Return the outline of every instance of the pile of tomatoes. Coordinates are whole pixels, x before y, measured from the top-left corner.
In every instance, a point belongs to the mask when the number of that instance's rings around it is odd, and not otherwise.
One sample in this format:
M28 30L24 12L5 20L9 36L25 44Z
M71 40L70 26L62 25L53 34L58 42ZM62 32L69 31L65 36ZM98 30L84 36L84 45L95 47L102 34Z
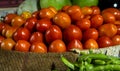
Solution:
M41 9L38 11L31 13L27 11L24 12L20 15L19 15L15 13L10 13L5 16L4 20L0 22L0 48L3 49L8 50L12 50L24 52L35 52L39 53L56 52L64 52L69 51L73 49L83 50L86 49L94 49L103 48L120 44L120 12L118 9L114 8L108 8L101 11L99 7L95 6L87 7L82 7L82 8L76 5L71 5L73 6L64 6L61 10L57 11L54 7L50 7Z

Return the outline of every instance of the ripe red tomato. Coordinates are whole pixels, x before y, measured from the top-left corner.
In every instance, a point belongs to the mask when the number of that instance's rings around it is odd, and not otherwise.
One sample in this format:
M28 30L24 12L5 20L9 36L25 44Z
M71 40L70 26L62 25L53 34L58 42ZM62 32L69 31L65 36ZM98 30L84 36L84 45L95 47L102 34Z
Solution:
M88 39L84 44L83 48L86 49L98 49L98 44L96 40L92 39Z
M19 15L12 13L8 13L5 17L4 21L5 23L10 25L12 21L13 18Z
M67 8L66 12L69 16L70 15L72 21L77 21L81 19L82 13L81 8L79 6L73 5L74 6L69 6L71 7Z
M39 13L40 18L49 18L49 19L53 18L56 13L54 13L51 9L47 8L44 8L40 10Z
M16 41L21 40L29 40L31 34L29 30L28 29L24 27L20 27L20 29L19 27L13 35L13 39Z
M116 20L120 20L120 13L119 9L115 8L106 8L108 9L104 9L101 13L109 12L113 14L114 14L114 15L116 19Z
M28 41L24 40L18 40L15 46L15 49L16 51L27 52L29 51L31 45Z
M103 24L103 17L101 15L97 14L95 15L93 15L90 20L91 20L91 27L96 28L97 28Z
M37 18L35 19L40 19L39 15L39 11L36 11L32 13L32 17Z
M80 28L75 25L70 25L70 26L63 30L63 41L64 39L65 43L69 43L71 41L75 39L81 40L82 38L82 32Z
M93 13L93 9L91 7L85 6L81 8L82 14L87 15L91 15Z
M1 47L0 45L1 49L8 50L12 50L14 47L16 43L12 38L8 38L4 39L1 43Z
M11 25L17 27L18 27L22 26L25 22L24 18L21 17L21 16L17 16L13 18L11 22Z
M92 16L98 14L102 13L101 12L99 7L97 6L91 6L92 10L93 10L92 15Z
M105 36L112 37L116 34L117 34L117 29L116 25L115 25L111 23L109 23L101 25L98 29L100 37L101 36Z
M80 40L76 39L74 39L74 40L69 43L68 42L67 49L69 51L73 50L71 49L75 49L82 50L83 49L83 45Z
M37 20L35 17L29 17L31 18L27 19L24 25L24 27L26 27L30 32L34 32L35 27Z
M120 43L120 35L116 35L112 37L113 45L119 45Z
M115 18L115 17L112 13L108 12L104 12L106 13L102 13L102 16L105 23L114 23L116 19Z
M42 42L34 42L31 46L30 50L31 52L42 53L47 53L47 46Z
M67 13L63 12L58 12L53 18L53 22L57 25L63 29L66 28L71 25L71 19L69 15Z
M43 36L44 38L43 33L39 32L35 32L31 34L30 39L31 40L29 40L31 44L35 42L43 42Z
M65 43L61 40L57 39L58 40L54 40L49 46L48 51L51 52L66 52L66 47Z
M98 30L95 28L91 28L87 29L87 30L83 32L83 40L85 41L89 39L92 39L97 40L99 35Z
M108 47L113 45L113 43L111 39L109 37L105 36L100 36L102 37L99 37L97 41L100 48Z
M90 20L85 18L86 19L82 19L76 22L76 25L83 31L89 29L91 27L91 23Z
M60 28L56 25L51 25L49 29L45 32L45 39L48 44L49 44L53 41L57 39L62 39L62 32Z
M36 30L40 32L45 33L48 28L49 30L49 28L52 24L51 20L48 18L43 18L39 20L36 22Z

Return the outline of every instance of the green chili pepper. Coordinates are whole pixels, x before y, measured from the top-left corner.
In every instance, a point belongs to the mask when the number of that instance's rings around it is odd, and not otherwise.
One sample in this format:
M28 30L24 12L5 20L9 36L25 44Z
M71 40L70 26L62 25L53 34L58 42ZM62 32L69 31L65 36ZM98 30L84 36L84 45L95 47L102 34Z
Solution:
M96 59L100 59L104 60L109 59L108 56L107 56L103 54L89 54L85 55L78 57L78 62L81 61L89 59L87 58Z
M64 64L73 70L75 69L74 66L74 64L70 62L63 56L61 56L61 60L62 60Z
M104 71L111 70L116 71L120 71L120 65L105 65L103 66L98 66L93 68L93 71Z
M85 70L85 66L83 60L81 64L79 67L79 71L84 71Z
M87 71L91 71L93 69L93 65L87 62L85 62L85 68L86 66L85 70Z
M93 63L99 65L103 65L107 63L103 60L94 60Z

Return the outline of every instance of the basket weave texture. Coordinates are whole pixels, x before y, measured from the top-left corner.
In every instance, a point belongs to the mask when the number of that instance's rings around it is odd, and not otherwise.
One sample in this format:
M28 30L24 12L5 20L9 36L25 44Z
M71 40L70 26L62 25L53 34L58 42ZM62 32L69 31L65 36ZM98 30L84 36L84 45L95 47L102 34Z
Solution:
M2 50L0 48L0 71L51 71L53 68L59 71L65 71L67 68L63 63L61 60L60 56L62 55L66 57L69 61L73 62L77 59L77 55L76 54L71 52L59 53L35 53L29 52L23 53L25 52L8 51Z

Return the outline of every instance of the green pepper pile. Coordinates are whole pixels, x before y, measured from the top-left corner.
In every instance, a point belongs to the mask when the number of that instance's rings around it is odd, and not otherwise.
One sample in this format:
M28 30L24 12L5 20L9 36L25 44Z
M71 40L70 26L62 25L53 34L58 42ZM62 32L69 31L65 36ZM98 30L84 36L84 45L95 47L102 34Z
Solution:
M87 54L83 54L79 56L77 60L73 63L72 63L69 61L63 56L61 56L62 62L68 67L67 71L120 71L120 58L118 57L110 56L100 53L94 53L92 52L91 54L91 52Z

